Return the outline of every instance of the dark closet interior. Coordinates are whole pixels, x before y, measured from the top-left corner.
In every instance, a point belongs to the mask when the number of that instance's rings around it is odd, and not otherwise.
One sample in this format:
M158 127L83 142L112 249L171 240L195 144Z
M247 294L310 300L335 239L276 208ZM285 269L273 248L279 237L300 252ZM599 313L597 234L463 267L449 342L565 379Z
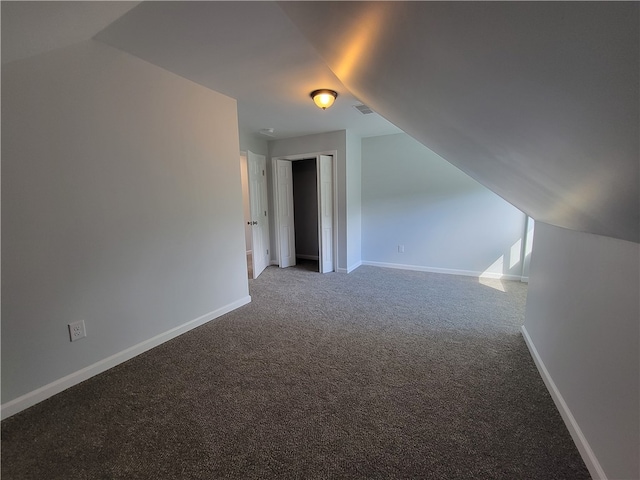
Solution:
M319 272L318 212L317 177L316 158L293 161L292 168L294 211L296 258L296 263L310 263L315 262L315 270Z

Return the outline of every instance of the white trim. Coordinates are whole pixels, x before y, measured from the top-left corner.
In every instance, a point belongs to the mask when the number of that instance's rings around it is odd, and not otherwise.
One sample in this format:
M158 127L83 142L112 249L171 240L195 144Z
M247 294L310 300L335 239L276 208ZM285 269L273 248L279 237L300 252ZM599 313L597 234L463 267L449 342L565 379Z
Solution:
M525 326L521 327L523 337L541 376L572 437L591 475L594 479L607 480L606 475L570 410L550 375L528 333Z
M279 266L279 262L276 260L270 260L270 265L273 266Z
M361 261L359 261L354 264L350 266L346 269L346 273L350 273L362 265L364 263Z
M332 153L326 155L332 155L333 159L332 168L332 189L333 197L332 201L333 213L332 211L333 219L333 268L337 271L339 260L339 251L340 247L339 242L339 204L338 187L339 183L338 172L338 151L334 150ZM345 215L346 213L346 197L345 199ZM346 161L346 151L345 153L345 163Z
M346 268L337 268L336 272L339 273L346 273L346 274L350 273L365 263L361 261L360 261L355 264Z
M251 302L251 296L246 296L221 308L178 326L88 366L1 405L0 415L2 420L11 416L48 398L128 360L184 333Z
M406 270L457 275L474 277L479 278L484 278L508 280L520 280L522 276L516 275L503 274L488 272L472 271L464 270L450 269L402 264L388 263L382 262L362 261L361 264L365 265Z
M523 283L529 283L529 278L528 276L524 276L522 277L521 277L520 281Z
M317 261L319 260L319 256L317 255L310 255L300 254L296 254L296 258L304 259L309 260L313 260Z
M273 207L273 218L269 220L273 223L274 229L273 233L274 235L275 243L273 248L271 248L270 259L270 265L280 266L280 246L278 213L277 209L278 195L277 170L277 157L270 157L272 169L272 184L270 192L272 197Z

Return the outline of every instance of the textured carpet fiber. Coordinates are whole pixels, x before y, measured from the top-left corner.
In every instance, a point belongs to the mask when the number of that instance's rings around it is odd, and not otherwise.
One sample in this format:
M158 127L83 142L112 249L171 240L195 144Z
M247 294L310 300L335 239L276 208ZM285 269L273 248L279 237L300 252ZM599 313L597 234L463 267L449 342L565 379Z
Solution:
M318 274L303 268L278 269L270 266L256 281L250 281L252 303L166 343L2 422L2 479L136 479L294 478L548 479L584 479L590 477L536 369L520 333L527 287L519 282L493 282L505 292L464 277L363 267L350 274Z

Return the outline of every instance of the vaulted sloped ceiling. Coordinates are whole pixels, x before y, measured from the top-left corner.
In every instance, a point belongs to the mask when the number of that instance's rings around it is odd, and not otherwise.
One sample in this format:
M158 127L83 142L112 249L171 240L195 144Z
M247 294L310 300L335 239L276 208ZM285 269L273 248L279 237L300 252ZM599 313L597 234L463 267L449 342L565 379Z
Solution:
M362 101L441 156L537 220L557 226L633 241L640 242L639 139L640 3L605 2L279 2L281 8L299 28L344 85Z
M2 51L1 60L3 65L10 62L75 44L88 39L138 5L140 1L93 1L89 2L75 1L9 1L0 1L2 17L1 26Z
M96 35L95 39L136 56L214 90L237 99L239 121L243 129L257 133L264 128L275 128L275 133L266 139L292 137L347 128L355 134L366 136L401 132L378 115L364 116L351 106L361 103L348 92L294 25L275 2L223 1L145 1ZM340 92L340 100L328 111L320 112L310 99L309 93L318 88L331 88Z
M365 136L397 132L397 126L538 221L640 243L640 78L640 2L631 2L251 2L2 2L2 64L93 37L173 72L238 99L239 119L252 131L271 126L283 137L345 128ZM340 90L339 103L322 113L309 100L308 92L324 86ZM350 106L362 101L394 125L375 115L363 116Z

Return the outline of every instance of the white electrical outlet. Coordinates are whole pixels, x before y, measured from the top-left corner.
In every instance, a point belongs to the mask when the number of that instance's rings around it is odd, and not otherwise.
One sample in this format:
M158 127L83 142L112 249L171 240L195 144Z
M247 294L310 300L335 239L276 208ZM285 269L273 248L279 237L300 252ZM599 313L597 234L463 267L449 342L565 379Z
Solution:
M398 245L398 253L404 253L404 245Z
M76 341L82 338L86 337L86 332L84 320L79 321L68 324L70 340L72 342Z

